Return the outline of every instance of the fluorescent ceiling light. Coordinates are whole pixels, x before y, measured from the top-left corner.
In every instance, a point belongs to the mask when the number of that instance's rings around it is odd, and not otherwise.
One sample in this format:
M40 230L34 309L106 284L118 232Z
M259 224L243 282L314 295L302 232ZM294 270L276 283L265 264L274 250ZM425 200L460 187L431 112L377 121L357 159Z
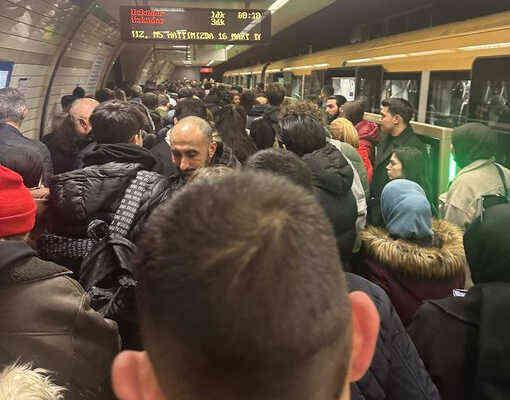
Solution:
M327 63L323 63L321 64L317 64L313 65L313 67L318 68L327 67L331 64Z
M210 60L208 64L207 65L207 66L211 66L214 62L216 60Z
M348 60L347 63L363 63L368 62L372 60L371 58L363 58L359 59L356 59Z
M510 42L502 42L498 43L488 44L463 47L459 48L459 50L466 51L486 50L491 49L496 49L501 48L510 47Z
M272 13L274 13L286 4L289 0L276 0L275 2L271 4L271 6L267 9Z
M271 69L266 71L267 73L271 73L280 72L280 69Z
M434 50L418 52L414 52L407 54L410 56L425 56L443 54L451 53L454 51L450 49L443 49L441 50Z
M373 60L385 60L394 59L403 58L407 57L407 54L398 54L394 55L390 55L384 56L373 57Z
M227 52L228 51L231 50L234 46L235 45L229 45L225 48Z

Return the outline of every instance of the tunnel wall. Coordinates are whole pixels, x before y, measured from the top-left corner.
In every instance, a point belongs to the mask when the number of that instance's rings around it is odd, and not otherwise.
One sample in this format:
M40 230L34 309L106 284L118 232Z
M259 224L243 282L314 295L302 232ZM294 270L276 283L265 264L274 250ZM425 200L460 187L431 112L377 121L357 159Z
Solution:
M9 86L19 88L25 94L30 111L22 127L23 133L30 138L38 136L43 105L52 65L60 45L72 27L73 21L78 15L80 10L78 6L62 1L47 2L40 0L14 2L5 0L0 0L0 61L15 63Z
M29 112L22 126L22 133L28 137L37 138L41 133L41 120L44 120L45 133L48 132L54 112L60 111L59 104L62 95L71 93L76 85L81 85L90 93L94 93L98 87L112 57L120 42L119 31L115 22L108 19L97 5L89 7L92 2L84 0L80 1L58 0L49 1L41 0L0 0L0 62L14 64L9 86L20 89L26 96ZM45 108L47 116L42 116Z

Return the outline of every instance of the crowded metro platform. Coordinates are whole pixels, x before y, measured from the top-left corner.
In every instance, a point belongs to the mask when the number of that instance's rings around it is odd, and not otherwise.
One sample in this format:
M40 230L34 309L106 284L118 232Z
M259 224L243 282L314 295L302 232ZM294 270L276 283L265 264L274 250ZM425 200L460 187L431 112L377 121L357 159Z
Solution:
M510 399L510 267L510 6L490 1L483 5L469 0L462 11L452 2L417 1L412 7L401 0L389 0L385 10L377 10L375 0L360 0L347 14L341 1L263 0L225 2L21 1L6 0L4 38L0 55L0 400L224 400L237 399L348 400L495 400ZM378 31L369 23L358 24L362 6L368 16L385 14ZM296 43L310 30L315 33L305 48ZM329 26L338 38L320 36ZM34 29L46 33L33 41ZM342 20L343 28L330 25Z

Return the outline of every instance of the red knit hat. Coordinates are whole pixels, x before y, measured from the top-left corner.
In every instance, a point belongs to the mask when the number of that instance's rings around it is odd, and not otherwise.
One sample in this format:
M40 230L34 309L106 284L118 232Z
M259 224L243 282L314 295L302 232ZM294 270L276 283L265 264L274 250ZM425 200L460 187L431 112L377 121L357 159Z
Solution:
M34 200L30 192L24 185L22 177L14 171L0 165L0 238L29 233L34 228L37 208Z

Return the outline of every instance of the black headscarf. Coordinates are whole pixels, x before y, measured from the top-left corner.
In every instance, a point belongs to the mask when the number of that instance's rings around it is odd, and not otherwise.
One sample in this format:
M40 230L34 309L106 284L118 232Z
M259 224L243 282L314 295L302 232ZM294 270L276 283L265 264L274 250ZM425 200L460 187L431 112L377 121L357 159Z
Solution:
M484 159L489 159L495 156L498 141L496 133L489 127L480 123L469 123L455 128L452 134L452 142L454 149L454 158L459 167L463 168L477 160Z
M466 254L470 267L474 283L505 282L510 283L510 204L501 204L489 208L484 212L483 219L478 219L469 227L464 236L464 245Z

